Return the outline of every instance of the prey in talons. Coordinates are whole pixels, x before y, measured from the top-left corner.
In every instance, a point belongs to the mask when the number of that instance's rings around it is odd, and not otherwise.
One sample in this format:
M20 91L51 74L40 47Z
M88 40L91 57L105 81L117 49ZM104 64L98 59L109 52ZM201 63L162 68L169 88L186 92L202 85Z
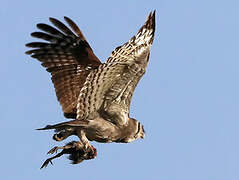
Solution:
M85 148L82 142L77 141L73 141L68 143L64 146L60 147L57 146L51 149L47 154L50 154L57 153L56 155L46 160L41 167L41 169L45 167L50 163L53 164L52 161L54 159L60 157L65 154L69 154L69 157L68 157L72 162L70 163L74 164L78 164L85 160L93 159L97 156L97 152L96 148L91 145L90 148L85 149ZM63 150L59 153L56 152L60 149L62 149Z

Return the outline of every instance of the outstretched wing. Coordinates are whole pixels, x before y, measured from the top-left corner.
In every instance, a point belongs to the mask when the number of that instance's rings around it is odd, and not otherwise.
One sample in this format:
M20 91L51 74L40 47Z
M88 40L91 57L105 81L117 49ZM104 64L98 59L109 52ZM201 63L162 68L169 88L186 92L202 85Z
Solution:
M42 63L41 65L46 68L47 71L51 73L53 82L58 100L62 106L64 114L67 118L76 118L76 109L77 99L79 95L80 91L84 84L87 76L92 70L97 68L101 64L100 60L96 57L87 41L82 33L78 27L70 18L64 17L65 20L71 28L71 31L68 27L58 20L53 18L49 18L51 22L56 28L53 27L46 24L37 24L38 29L42 30L44 32L34 32L30 35L32 36L49 42L32 42L25 45L34 49L27 51L26 53L37 59Z
M87 78L86 82L80 93L78 101L77 112L77 119L94 118L96 112L104 116L111 121L115 123L120 125L124 125L128 121L129 108L132 96L135 88L138 82L145 72L149 57L150 49L152 45L154 37L155 25L155 12L151 12L144 25L141 27L136 36L132 37L128 42L114 50L111 55L108 59L106 63L101 65L95 70L91 72Z

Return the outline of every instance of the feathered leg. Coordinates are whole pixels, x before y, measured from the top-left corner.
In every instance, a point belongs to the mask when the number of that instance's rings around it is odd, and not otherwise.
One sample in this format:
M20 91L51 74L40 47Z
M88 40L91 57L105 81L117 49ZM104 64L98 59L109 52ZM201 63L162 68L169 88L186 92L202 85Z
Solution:
M91 149L91 145L85 134L84 130L80 129L77 129L76 131L77 135L80 139L84 146L85 151L87 151L90 147Z

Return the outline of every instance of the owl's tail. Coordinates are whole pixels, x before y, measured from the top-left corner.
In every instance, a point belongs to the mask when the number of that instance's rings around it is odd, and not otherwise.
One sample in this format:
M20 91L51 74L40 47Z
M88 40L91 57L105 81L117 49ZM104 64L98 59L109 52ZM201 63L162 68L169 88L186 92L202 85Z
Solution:
M85 127L88 123L87 121L73 120L72 121L68 121L66 122L60 123L53 125L48 125L43 128L39 128L35 130L46 130L55 129L57 131L62 131L60 130L76 127Z

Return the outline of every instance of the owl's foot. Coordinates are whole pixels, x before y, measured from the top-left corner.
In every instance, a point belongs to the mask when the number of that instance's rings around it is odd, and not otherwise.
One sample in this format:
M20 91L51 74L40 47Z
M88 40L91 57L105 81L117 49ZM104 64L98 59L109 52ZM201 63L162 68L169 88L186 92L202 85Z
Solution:
M65 130L63 131L62 131L53 135L53 139L56 141L61 141L74 134L73 131L69 131Z
M46 166L50 163L49 162L53 165L53 164L50 158L46 160L43 164L40 169L44 168L42 167L48 167Z
M43 164L40 169L45 168L43 167L48 167L46 166L50 163L49 162L53 165L52 160L59 157L63 155L65 153L60 152L62 153L59 153L56 155L52 157L47 159Z
M60 147L55 146L55 147L51 149L51 150L46 153L49 154L57 153L58 148L59 149L63 149Z

